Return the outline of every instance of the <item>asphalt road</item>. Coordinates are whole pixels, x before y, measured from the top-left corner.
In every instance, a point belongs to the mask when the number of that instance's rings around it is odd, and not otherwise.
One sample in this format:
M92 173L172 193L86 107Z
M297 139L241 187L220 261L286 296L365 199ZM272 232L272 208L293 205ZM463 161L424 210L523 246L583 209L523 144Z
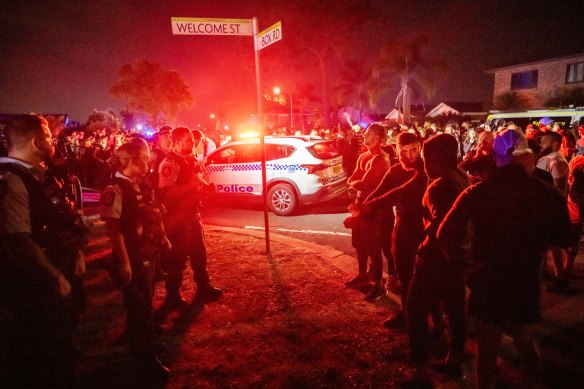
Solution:
M353 200L347 195L325 203L304 207L295 216L279 216L269 212L269 227L271 233L288 236L318 244L331 247L346 254L353 255L355 251L351 244L351 231L343 227L343 221L347 216L347 206ZM206 204L202 213L205 224L263 230L264 226L264 214L262 204L258 203L215 201Z
M352 200L351 194L347 194L327 202L302 208L293 216L279 216L269 212L269 223L270 233L283 235L330 247L349 255L355 255L355 251L351 244L351 231L343 227L343 220L348 216L347 207ZM206 203L202 208L203 224L249 229L254 230L264 230L264 214L261 202L253 202L213 200ZM85 188L83 193L85 210L85 215L95 215L98 211L99 192L91 189Z

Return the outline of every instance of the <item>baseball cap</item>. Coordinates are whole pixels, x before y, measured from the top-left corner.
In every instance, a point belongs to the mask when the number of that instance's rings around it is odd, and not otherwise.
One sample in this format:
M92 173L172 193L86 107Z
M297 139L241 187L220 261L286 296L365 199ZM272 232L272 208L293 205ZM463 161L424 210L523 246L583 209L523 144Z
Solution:
M507 129L500 132L495 138L493 146L493 154L497 167L508 165L512 162L514 156L528 153L532 153L532 151L528 146L527 139L523 133L513 129Z
M548 117L543 117L545 118L540 119L539 124L544 126L548 126L550 124L554 122L555 121Z

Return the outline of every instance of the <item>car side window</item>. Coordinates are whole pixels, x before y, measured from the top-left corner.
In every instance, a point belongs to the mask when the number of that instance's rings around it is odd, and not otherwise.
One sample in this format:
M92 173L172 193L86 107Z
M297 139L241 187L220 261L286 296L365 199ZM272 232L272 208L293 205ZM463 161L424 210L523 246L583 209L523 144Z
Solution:
M245 145L238 150L238 156L239 162L244 163L252 163L261 161L261 157L259 144L248 144L250 145Z
M234 163L235 161L235 157L236 153L234 149L232 148L226 148L222 150L221 150L216 153L215 153L208 159L208 163L211 164L225 164Z
M294 147L288 145L266 144L266 160L273 160L285 158L289 157L295 151Z

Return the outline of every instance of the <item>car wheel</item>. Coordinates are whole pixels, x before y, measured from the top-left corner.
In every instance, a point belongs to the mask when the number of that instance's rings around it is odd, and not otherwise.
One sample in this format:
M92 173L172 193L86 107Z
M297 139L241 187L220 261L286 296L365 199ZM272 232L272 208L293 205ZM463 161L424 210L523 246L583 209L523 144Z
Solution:
M294 189L290 185L284 184L277 184L270 189L268 193L268 204L271 211L276 214L282 216L286 216L292 214L296 210L298 202L297 203L296 195Z

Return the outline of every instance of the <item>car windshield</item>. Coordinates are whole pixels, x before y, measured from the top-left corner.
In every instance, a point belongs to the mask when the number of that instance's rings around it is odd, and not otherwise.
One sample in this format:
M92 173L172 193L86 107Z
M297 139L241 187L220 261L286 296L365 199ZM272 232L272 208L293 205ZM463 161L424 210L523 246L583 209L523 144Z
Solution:
M339 157L340 155L332 141L328 142L323 142L314 144L313 146L308 148L309 153L317 158L325 160L325 159L329 159Z

